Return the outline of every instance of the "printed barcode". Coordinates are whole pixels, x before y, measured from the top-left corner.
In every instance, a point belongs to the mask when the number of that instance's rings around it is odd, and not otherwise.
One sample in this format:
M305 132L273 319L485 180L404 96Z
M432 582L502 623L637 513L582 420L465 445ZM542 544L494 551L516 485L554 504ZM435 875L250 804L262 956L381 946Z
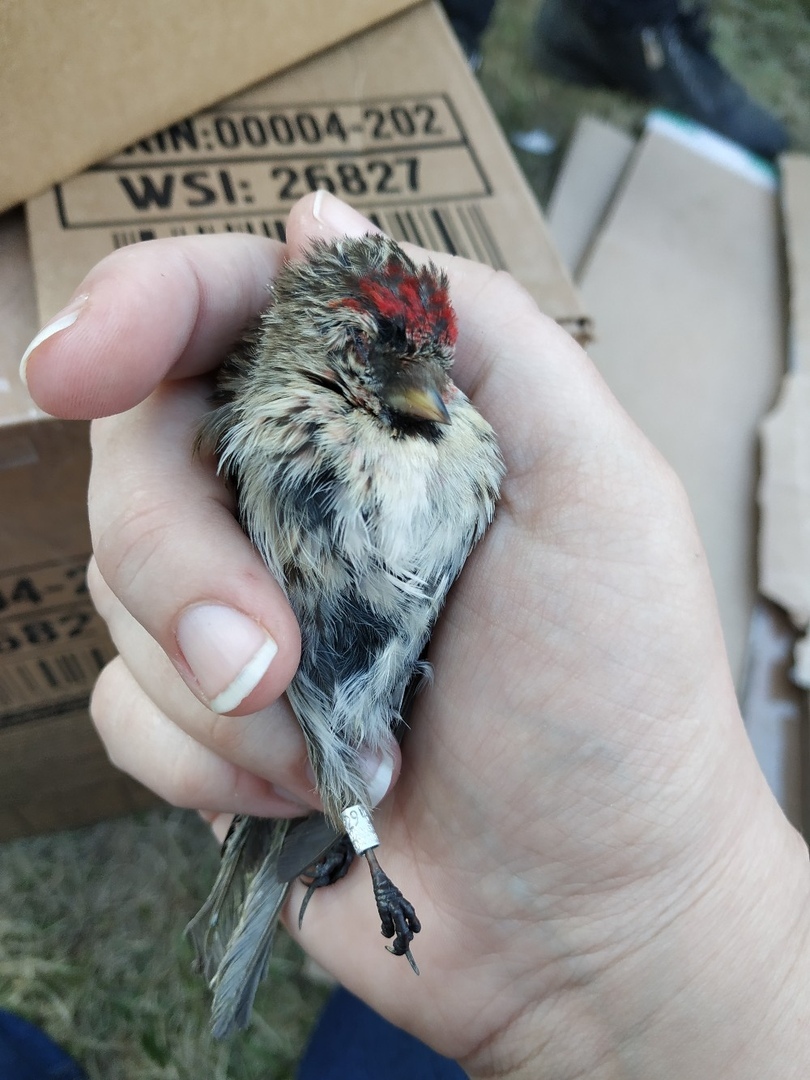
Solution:
M489 264L495 269L506 269L506 264L494 234L488 224L484 210L478 202L459 202L445 204L403 207L367 208L363 211L377 226L397 241L408 241L423 247ZM271 217L243 217L193 225L154 225L147 229L120 230L112 233L112 245L117 248L156 238L229 232L240 232L265 236L283 241L285 237L285 218Z
M407 241L432 250L441 251L488 264L495 269L505 269L506 265L497 242L478 203L430 207L416 207L398 210L389 208L371 212L368 216L385 232L397 241Z
M32 705L58 701L68 695L75 697L88 695L99 673L114 654L110 644L97 642L67 653L45 654L25 658L16 663L6 663L0 671L0 727L5 722L4 715L26 709Z

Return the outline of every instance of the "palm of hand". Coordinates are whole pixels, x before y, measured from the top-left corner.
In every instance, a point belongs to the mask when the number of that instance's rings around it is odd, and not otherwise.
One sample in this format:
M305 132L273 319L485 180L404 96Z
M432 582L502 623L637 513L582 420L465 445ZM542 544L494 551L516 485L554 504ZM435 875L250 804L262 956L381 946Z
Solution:
M676 481L621 413L561 333L544 367L525 346L520 356L475 357L482 371L475 402L498 430L508 469L497 519L451 594L430 648L436 682L416 704L399 783L380 813L390 873L408 890L425 927L414 946L423 974L417 987L404 971L386 979L371 950L380 949L360 920L344 955L322 957L360 991L379 978L384 1010L401 1024L413 1023L414 1009L440 1049L462 1059L517 1019L528 1002L551 1001L570 979L572 964L594 975L649 932L634 913L651 898L645 917L653 927L684 853L690 861L695 845L708 847L704 816L709 795L700 782L701 750L712 729L702 725L707 711L733 698L701 549ZM537 340L537 319L518 290L493 276L484 287L502 293L491 300L513 329L503 345ZM482 1008L481 1025L457 1038L474 1002ZM320 953L320 927L304 937Z

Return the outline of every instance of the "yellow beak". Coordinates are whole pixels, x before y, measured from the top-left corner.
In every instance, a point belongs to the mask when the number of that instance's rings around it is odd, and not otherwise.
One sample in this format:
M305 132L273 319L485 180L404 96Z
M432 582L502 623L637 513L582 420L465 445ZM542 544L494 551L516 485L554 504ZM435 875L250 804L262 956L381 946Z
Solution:
M434 388L426 388L410 385L411 386L388 387L384 396L386 404L396 412L415 419L428 420L443 424L449 424L452 420L439 392Z

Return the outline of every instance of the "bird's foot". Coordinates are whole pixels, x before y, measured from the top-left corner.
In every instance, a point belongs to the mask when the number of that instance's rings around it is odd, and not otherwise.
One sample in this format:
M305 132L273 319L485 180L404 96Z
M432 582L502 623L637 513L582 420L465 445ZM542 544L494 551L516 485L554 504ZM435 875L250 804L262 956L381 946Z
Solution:
M355 853L348 836L344 835L336 840L319 859L304 870L300 878L308 887L300 908L298 920L300 930L305 912L312 896L316 889L332 885L346 875L353 861Z
M373 850L369 850L364 853L370 868L375 899L381 920L381 932L385 938L394 938L393 944L385 948L395 956L405 956L414 972L418 975L419 971L410 950L410 944L415 934L420 932L421 924L412 905L404 896L380 867Z

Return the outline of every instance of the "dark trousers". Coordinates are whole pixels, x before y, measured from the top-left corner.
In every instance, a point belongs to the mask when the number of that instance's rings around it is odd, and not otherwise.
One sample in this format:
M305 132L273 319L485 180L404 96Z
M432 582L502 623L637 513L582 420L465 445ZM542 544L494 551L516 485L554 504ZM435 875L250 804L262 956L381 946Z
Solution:
M465 1080L466 1074L456 1063L439 1055L411 1036L393 1026L344 989L339 987L330 998L312 1035L296 1076L296 1080Z

